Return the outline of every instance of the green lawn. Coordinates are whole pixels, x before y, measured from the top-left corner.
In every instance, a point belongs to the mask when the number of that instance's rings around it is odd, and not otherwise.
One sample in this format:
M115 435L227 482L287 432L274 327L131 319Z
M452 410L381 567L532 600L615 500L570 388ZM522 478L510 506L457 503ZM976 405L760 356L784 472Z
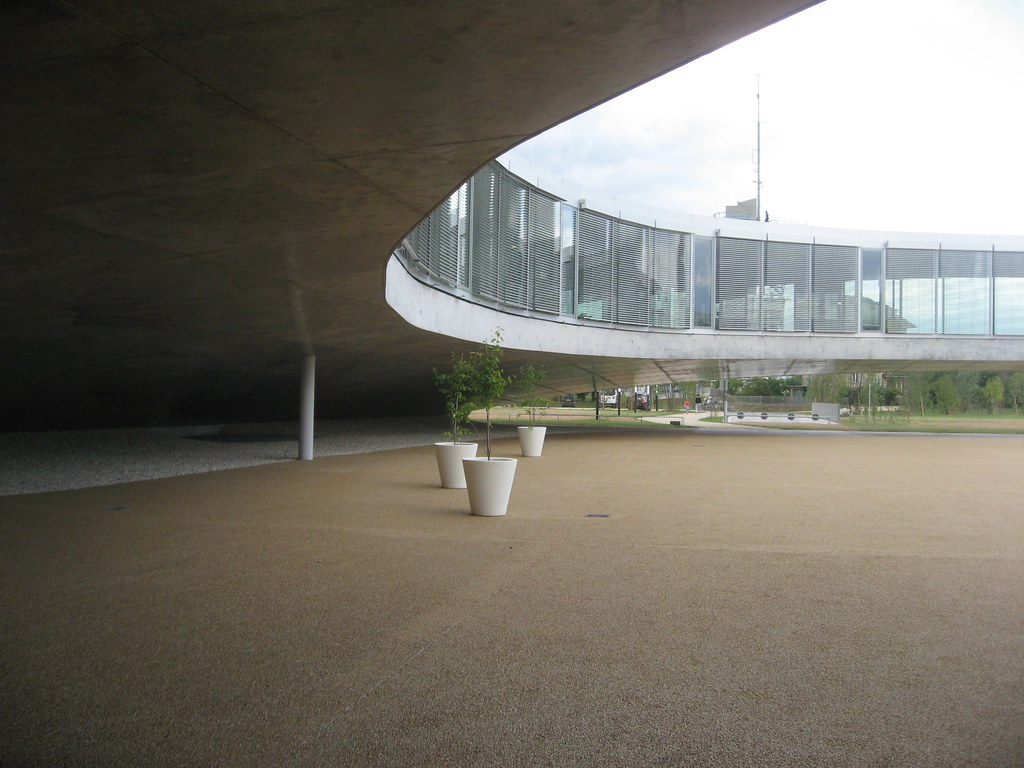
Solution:
M807 429L851 431L995 434L1024 434L1024 416L1015 416L1012 411L1002 411L995 414L979 412L951 415L929 414L924 416L893 413L880 413L872 417L865 415L842 417L839 426L832 425L773 423L752 423L748 425L766 429ZM715 417L714 422L722 419Z
M622 415L617 415L616 408L601 409L600 419L595 419L593 407L561 408L552 408L541 409L536 424L543 426L610 427L678 428L665 424L646 420L653 412L636 412L623 410ZM491 416L492 424L526 426L530 424L529 416L521 409L505 408L497 408L492 410ZM475 423L485 423L484 411L474 411L470 419ZM669 415L665 412L660 412L662 416Z
M928 414L924 416L916 415L880 414L873 418L862 415L841 418L840 429L863 431L887 431L952 433L1024 434L1024 418L1005 411L992 414L980 412L950 415Z

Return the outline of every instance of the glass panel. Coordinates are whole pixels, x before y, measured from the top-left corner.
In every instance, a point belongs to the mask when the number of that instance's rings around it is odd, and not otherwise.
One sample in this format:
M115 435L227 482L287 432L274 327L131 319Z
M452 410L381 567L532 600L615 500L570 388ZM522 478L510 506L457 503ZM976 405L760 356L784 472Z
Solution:
M457 255L454 272L452 279L455 285L461 288L467 287L468 277L469 221L469 207L468 203L469 183L465 183L459 189L457 195L457 207L458 213L457 230L458 234Z
M1024 334L1024 252L995 252L993 256L994 300L994 334Z
M558 314L560 305L560 285L561 255L558 241L559 229L559 202L532 190L528 200L529 206L528 211L529 225L528 230L531 308L543 312Z
M499 266L498 261L498 176L493 166L489 166L474 177L472 189L473 252L470 267L471 290L476 295L492 299L498 299Z
M655 229L653 233L653 243L652 324L658 327L673 328L688 328L690 323L688 298L689 250L690 236L682 233Z
M886 255L886 331L892 333L931 334L936 332L936 269L937 252L932 250L904 249L889 249Z
M616 284L617 290L616 303L618 311L616 320L621 323L640 325L648 325L650 286L647 228L622 221L615 221Z
M762 296L763 288L762 277L763 241L723 237L718 239L716 296L719 308L718 328L730 330L762 330Z
M989 251L950 251L942 250L939 255L939 270L940 332L952 334L989 334L990 307Z
M703 237L693 236L693 268L692 272L693 294L693 328L712 328L714 319L713 291L714 261L714 240L709 237Z
M576 209L566 204L560 204L561 212L561 313L568 316L575 316L575 298L576 266L575 241Z
M862 249L861 254L861 330L868 331L881 331L881 277L882 251L878 249Z
M858 293L857 288L859 252L857 247L814 244L813 249L813 286L812 290L813 330L825 332L856 332L858 328L857 299Z
M457 190L436 209L432 216L429 245L429 263L430 271L435 277L452 286L456 285L457 277L459 238L459 194Z
M412 267L422 273L429 274L430 239L429 234L437 215L435 211L414 228L407 238L408 248L408 253Z
M577 251L579 280L578 315L581 319L601 320L610 321L614 319L615 303L613 280L612 239L612 222L608 218L587 210L579 210L578 215L579 225Z
M508 175L503 175L501 179L499 203L499 300L508 305L527 308L528 278L529 269L527 261L527 189Z
M810 244L767 242L766 269L764 292L764 329L771 331L810 331L809 287L810 283Z

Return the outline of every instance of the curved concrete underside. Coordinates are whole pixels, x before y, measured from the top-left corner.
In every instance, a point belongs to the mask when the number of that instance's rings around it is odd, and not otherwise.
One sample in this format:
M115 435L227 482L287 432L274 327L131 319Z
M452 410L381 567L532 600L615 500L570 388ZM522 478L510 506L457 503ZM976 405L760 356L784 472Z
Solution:
M268 0L252 3L145 0L127 7L98 0L7 4L0 13L2 71L0 281L0 342L5 364L0 383L0 428L289 417L297 413L299 362L312 349L318 360L318 415L339 415L387 397L395 408L435 407L429 373L458 343L408 325L384 302L384 272L389 251L442 197L490 158L563 119L808 5L810 0L617 0L382 2L375 0ZM616 379L617 360L593 360L606 380Z

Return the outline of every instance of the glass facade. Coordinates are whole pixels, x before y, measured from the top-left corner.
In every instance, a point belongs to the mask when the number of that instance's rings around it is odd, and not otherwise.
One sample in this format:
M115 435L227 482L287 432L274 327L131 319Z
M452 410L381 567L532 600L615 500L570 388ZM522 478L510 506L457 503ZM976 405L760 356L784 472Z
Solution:
M397 252L415 272L427 276L438 288L464 293L513 309L585 321L677 330L706 329L784 333L875 333L937 335L1024 335L1024 252L855 246L700 234L648 226L570 204L522 180L498 164L492 162L450 196L408 235Z

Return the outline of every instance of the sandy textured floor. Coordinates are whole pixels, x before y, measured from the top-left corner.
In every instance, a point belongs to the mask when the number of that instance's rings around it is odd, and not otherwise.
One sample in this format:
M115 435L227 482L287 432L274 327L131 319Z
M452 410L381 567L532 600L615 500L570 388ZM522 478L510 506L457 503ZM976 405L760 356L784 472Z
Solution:
M552 437L541 459L521 459L508 517L489 520L468 516L465 492L439 489L430 447L415 447L0 499L0 564L3 588L0 765L646 766L1021 766L1024 752L1024 439L1013 437L915 436L669 430ZM515 456L518 448L506 439L498 453Z

